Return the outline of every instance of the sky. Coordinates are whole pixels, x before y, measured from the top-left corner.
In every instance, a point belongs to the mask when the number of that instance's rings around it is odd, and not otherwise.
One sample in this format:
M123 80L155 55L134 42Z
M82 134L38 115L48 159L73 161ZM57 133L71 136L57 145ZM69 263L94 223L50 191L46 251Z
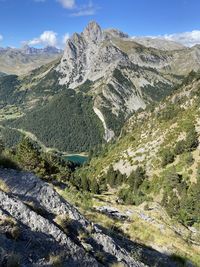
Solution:
M0 0L0 47L20 47L24 44L37 47L41 47L49 45L57 46L62 48L69 36L75 32L81 32L90 20L94 20L101 25L102 29L109 28L116 28L121 30L131 36L146 36L159 37L180 42L186 45L191 46L200 42L200 0Z

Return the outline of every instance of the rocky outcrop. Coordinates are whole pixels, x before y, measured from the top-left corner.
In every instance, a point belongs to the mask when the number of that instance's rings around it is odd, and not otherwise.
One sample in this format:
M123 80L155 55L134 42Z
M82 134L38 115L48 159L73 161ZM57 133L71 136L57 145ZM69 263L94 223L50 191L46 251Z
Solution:
M118 210L112 207L107 206L103 206L101 207L97 207L96 210L100 212L109 216L110 217L115 218L119 220L124 220L128 218L128 216L126 214L122 213Z
M103 77L106 72L117 61L123 60L127 61L128 57L120 50L117 47L110 44L106 44L104 35L99 25L95 22L90 22L81 34L74 33L71 38L67 42L66 47L60 64L57 68L57 71L61 73L63 77L59 80L61 85L66 84L71 88L74 88L88 79L93 81Z
M137 249L137 245L127 240L130 243L125 244L125 238L122 243L119 239L113 238L107 234L107 230L90 222L81 215L77 209L65 200L56 192L52 186L44 182L34 175L29 173L6 169L0 169L1 182L6 183L6 190L0 189L0 241L1 245L0 258L0 262L4 267L9 259L9 256L13 257L19 254L19 260L22 266L52 266L55 261L62 261L61 266L107 266L113 263L120 262L127 266L132 266L139 267L150 266L144 256L144 263L140 260L134 259L131 252ZM157 252L144 248L143 253L149 254L149 263L159 261L162 257L163 266L177 266L166 256L162 256ZM87 237L83 243L78 235L84 232ZM62 223L56 218L70 218Z
M98 108L94 107L93 109L96 114L102 122L104 128L105 134L104 133L104 138L108 143L114 136L114 132L112 130L108 129L103 115L102 113Z
M7 251L10 243L14 242L19 246L15 253L19 253L22 257L22 262L28 266L40 266L39 262L47 263L49 255L58 254L64 251L66 254L62 255L63 261L63 266L97 266L102 265L96 260L94 255L90 255L85 251L75 234L78 230L87 231L88 227L92 227L91 239L93 240L93 248L95 251L97 246L106 253L108 258L113 258L117 261L121 259L129 266L145 266L141 263L138 263L133 259L109 237L104 234L98 226L94 226L89 222L71 205L57 194L51 186L30 173L19 172L11 170L0 169L0 177L7 185L10 191L6 193L0 190L0 216L5 215L10 217L18 222L22 232L18 240L12 241L3 234L0 235L1 245L3 242L3 250ZM69 234L64 233L60 226L56 224L54 218L59 215L61 216L66 215L73 221ZM34 253L37 253L37 257L33 257L33 246L38 243L40 245ZM39 250L46 245L46 257L44 260L44 249ZM24 254L23 250L28 246L28 242L30 245ZM112 252L116 255L111 256L110 247L112 247Z

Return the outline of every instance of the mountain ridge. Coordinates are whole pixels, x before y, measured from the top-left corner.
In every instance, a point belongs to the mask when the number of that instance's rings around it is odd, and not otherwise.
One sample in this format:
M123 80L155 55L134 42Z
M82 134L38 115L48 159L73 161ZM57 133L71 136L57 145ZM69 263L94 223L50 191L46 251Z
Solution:
M163 51L158 49L146 47L137 43L118 30L104 30L94 21L89 23L82 33L75 33L67 41L63 56L50 63L32 71L27 75L22 76L15 78L7 77L3 79L1 85L2 97L5 93L7 84L11 79L16 85L12 87L12 96L6 96L7 101L7 109L3 101L4 109L14 110L13 115L5 116L3 122L5 127L7 117L16 118L13 123L14 128L21 128L26 131L34 130L33 134L42 136L34 125L37 123L29 119L37 115L42 119L46 129L49 128L41 109L41 114L38 113L41 107L47 105L62 115L61 109L56 107L53 99L56 94L61 94L70 89L74 91L73 96L74 108L81 98L85 107L84 99L91 98L91 104L88 118L96 116L96 120L94 127L98 133L96 136L101 136L97 141L92 133L91 142L96 144L109 141L119 135L121 128L129 116L130 116L139 109L144 109L150 104L159 101L173 91L176 86L180 83L186 73L198 69L200 64L198 60L200 53L199 47L168 51ZM45 141L45 136L43 132L41 142L46 142L46 146L57 148L56 133L58 130L55 126L49 134L53 136ZM76 138L76 134L71 127L67 128L66 122L61 115L65 131ZM79 124L79 128L78 132L85 133L85 122ZM59 144L59 149L73 152L73 147L63 146L63 149ZM89 142L85 141L84 149L89 150ZM73 142L69 142L61 137L62 143L68 144ZM66 116L71 126L69 110ZM57 121L50 125L57 125ZM77 153L78 142L75 150ZM99 123L103 124L99 129Z
M21 48L1 48L0 46L0 72L3 72L9 74L15 74L19 75L26 74L32 70L50 62L58 58L62 55L63 51L54 47L49 46L40 49L38 48L31 47L27 45L26 45Z

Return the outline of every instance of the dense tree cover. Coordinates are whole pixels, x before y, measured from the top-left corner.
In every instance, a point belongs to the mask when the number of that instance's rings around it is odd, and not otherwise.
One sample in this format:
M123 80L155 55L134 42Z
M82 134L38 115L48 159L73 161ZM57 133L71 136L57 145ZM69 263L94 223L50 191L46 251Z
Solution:
M129 175L127 182L129 186L130 187L124 187L120 190L118 195L119 197L124 203L129 204L138 205L145 201L149 199L144 189L146 187L145 182L146 179L148 184L148 181L146 173L143 167L139 166L138 166L135 171L131 171L133 172Z
M69 151L76 152L87 151L92 147L102 142L103 131L103 127L101 122L93 111L93 102L92 97L79 93L76 94L74 90L69 89L53 98L53 100L45 106L30 112L25 116L11 123L11 125L17 128L21 128L27 131L34 133L38 138L41 141L47 146L56 148L62 151Z
M70 180L72 174L75 169L75 165L71 162L67 162L62 159L57 153L46 153L42 151L38 144L26 137L22 139L22 141L14 148L8 151L7 155L11 160L17 164L18 168L25 170L30 171L34 173L40 177L49 181L59 181L66 182Z
M120 171L118 170L114 170L112 165L111 165L108 170L104 178L105 179L105 183L109 184L112 187L116 187L122 185L122 183L126 181L126 175L122 175Z
M19 103L22 96L23 95L26 93L22 92L17 92L15 91L20 82L19 83L18 76L14 75L6 75L8 76L4 76L0 77L0 103L3 107L4 106L8 104L12 105L13 104Z
M197 183L190 184L186 183L182 176L172 169L164 175L163 180L163 190L164 188L163 195L162 204L166 209L170 216L174 217L181 222L187 226L191 226L195 223L200 223L200 217L199 213L200 205L200 180L197 176Z
M14 129L6 128L6 127L4 128L0 128L0 136L2 136L3 142L6 148L9 148L13 146L17 145L22 138L23 136L23 134L18 131Z
M128 178L128 183L131 189L135 192L137 192L137 191L143 182L146 177L146 174L144 169L140 166L138 166L135 171L132 172Z
M185 85L188 85L192 83L192 81L197 80L199 80L200 78L200 71L195 72L193 69L183 80L181 85L179 86L181 87Z
M188 190L187 189L187 194L183 195L180 202L180 208L178 211L178 217L180 221L187 225L191 226L196 223L200 224L200 216L199 212L200 208L200 183L199 179L198 179L196 184L192 184Z
M109 106L103 106L102 105L101 110L104 115L107 127L115 132L116 135L119 135L121 131L121 129L125 121L125 117L123 112L119 112L118 116L117 116L111 112L110 103Z
M100 187L96 179L92 179L94 180L91 180L91 185L90 189L92 193L96 194L100 194Z
M92 81L88 80L87 79L84 83L77 87L77 90L81 91L79 92L84 92L85 93L89 92L92 87L93 83Z
M0 166L8 168L12 168L24 170L29 171L35 174L46 181L58 185L63 183L73 187L83 192L90 192L94 194L100 194L100 187L98 181L95 179L91 179L85 175L79 175L74 171L80 166L72 162L64 160L61 154L57 152L44 152L38 144L30 139L26 137L21 140L17 146L10 149L6 149L5 153L2 154L4 148L4 144L0 138Z
M192 151L197 148L197 147L199 143L198 139L198 135L195 129L195 126L194 126L192 127L191 127L187 133L187 135L185 141L185 147L184 145L185 151Z
M94 194L100 194L102 190L100 187L99 182L95 179L96 178L92 179L84 173L81 174L81 175L76 172L75 172L72 177L70 181L73 186L78 190L84 192L90 192Z
M174 151L175 155L179 155L183 153L185 149L185 141L184 140L180 140L175 144L174 149Z
M160 81L153 85L153 86L149 84L144 86L143 85L142 91L154 101L159 101L166 97L168 95L174 90L174 86L169 84L163 83Z

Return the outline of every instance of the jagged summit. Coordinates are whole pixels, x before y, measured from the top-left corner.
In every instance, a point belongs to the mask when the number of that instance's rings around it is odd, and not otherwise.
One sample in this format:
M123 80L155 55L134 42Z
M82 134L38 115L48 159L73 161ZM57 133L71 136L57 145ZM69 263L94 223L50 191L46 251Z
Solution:
M89 22L89 23L84 30L82 34L83 38L85 38L85 40L89 42L91 41L96 42L101 40L102 38L102 30L98 23L94 21L93 21Z

